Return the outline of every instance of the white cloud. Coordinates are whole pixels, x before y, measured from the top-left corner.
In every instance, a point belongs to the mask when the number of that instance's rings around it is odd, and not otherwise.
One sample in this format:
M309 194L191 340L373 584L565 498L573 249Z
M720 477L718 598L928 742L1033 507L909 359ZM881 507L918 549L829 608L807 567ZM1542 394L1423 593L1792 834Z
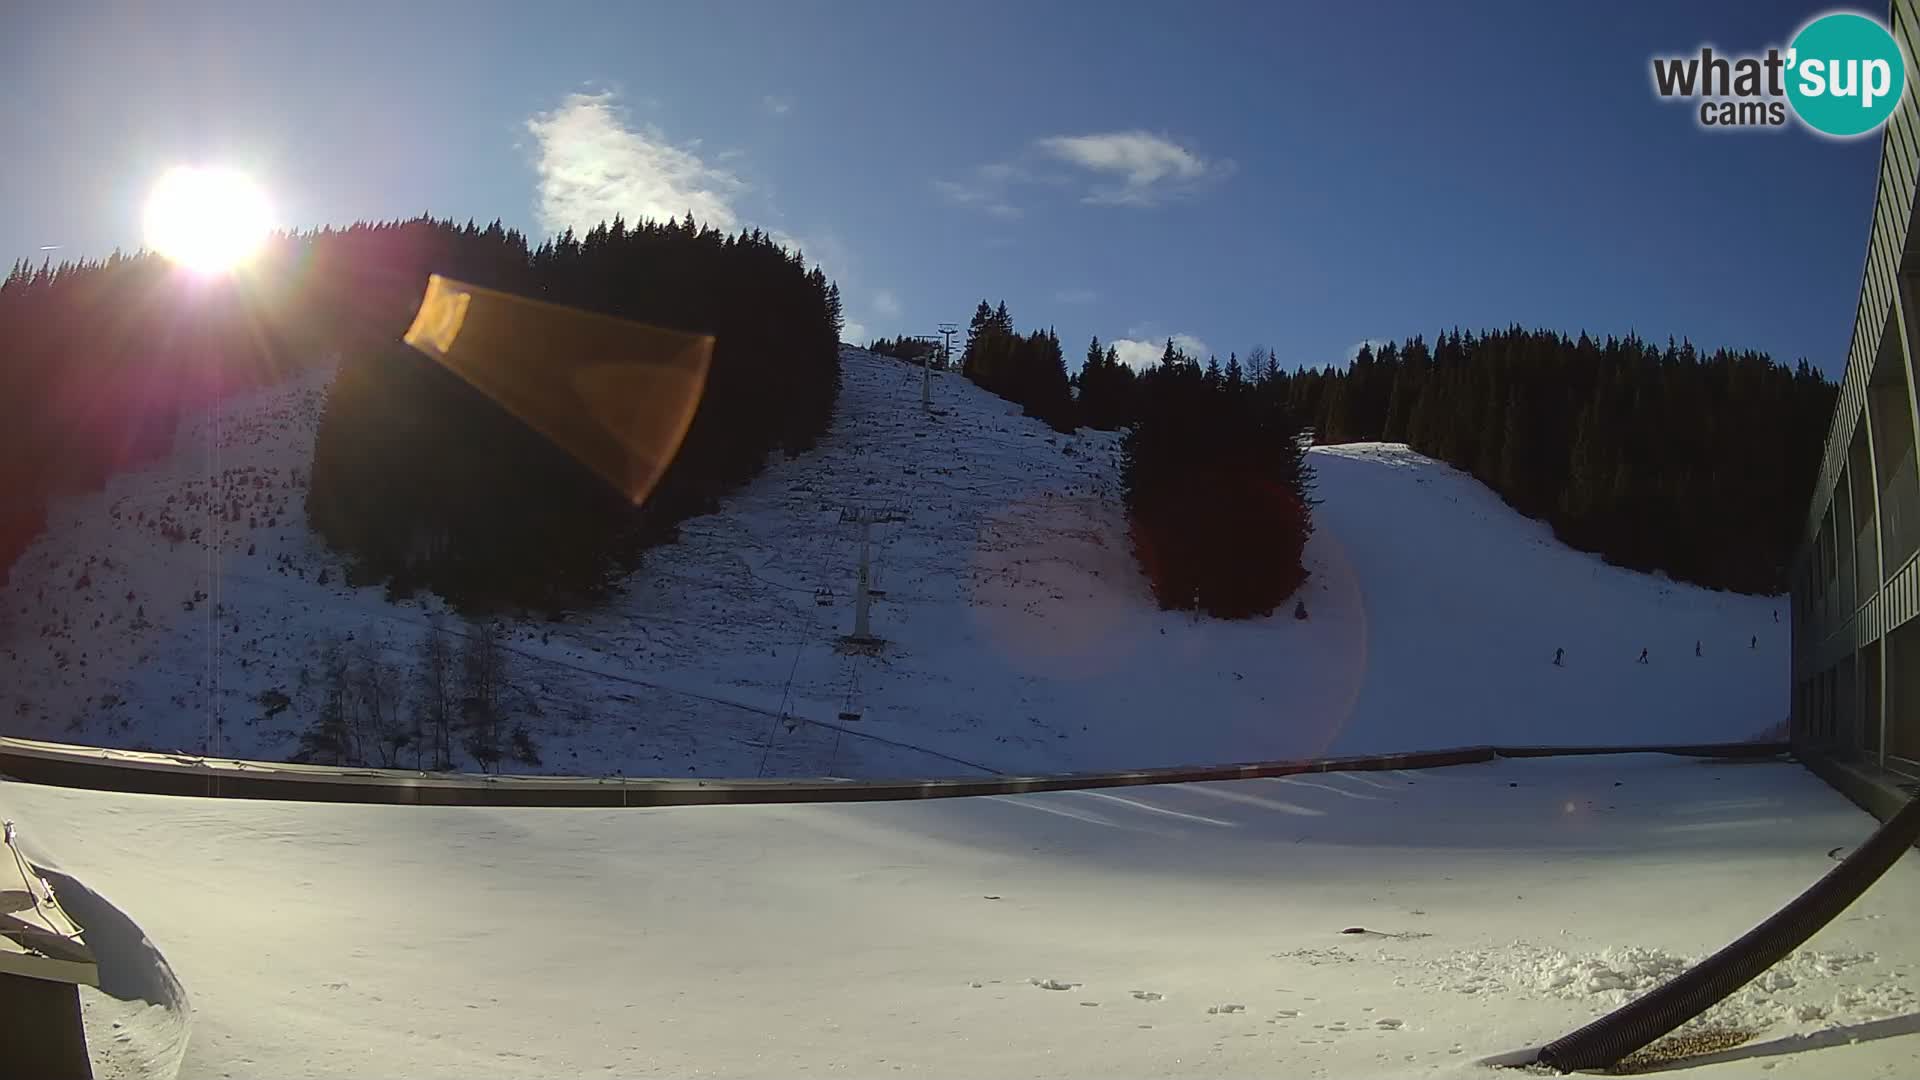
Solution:
M697 153L698 142L676 147L652 126L630 127L625 112L611 93L570 95L554 110L533 116L525 125L537 142L538 216L542 228L554 233L570 227L580 231L620 213L630 220L679 218L690 211L699 222L730 232L740 223L732 202L747 186L728 171L708 165Z
M1057 291L1054 295L1055 303L1075 305L1092 303L1098 299L1098 293L1092 289L1084 288L1068 288Z
M1349 347L1343 362L1350 363L1356 358L1363 347L1370 347L1376 355L1381 348L1389 342L1385 339L1363 339Z
M1149 340L1130 338L1120 338L1109 343L1116 352L1121 363L1137 370L1148 368L1160 362L1167 339ZM1173 334L1172 339L1175 348L1204 363L1212 351L1204 342L1190 334Z
M749 186L729 171L701 159L699 139L674 145L652 126L632 126L614 94L572 94L554 110L533 116L525 125L537 143L537 217L542 228L554 233L570 227L579 232L619 214L631 221L677 219L689 212L700 222L729 232L743 224L734 202ZM850 252L833 232L811 231L804 237L762 224L773 241L803 253L809 266L817 266L841 287L845 309L844 338L850 341L866 341L871 318L897 318L898 301L884 291L872 297L872 310L855 310ZM722 150L715 161L735 158L742 152Z
M874 293L871 306L874 314L884 319L897 320L901 314L901 308L897 299L890 290L882 289Z
M1194 193L1209 184L1224 179L1235 170L1232 160L1206 158L1168 137L1140 131L1052 136L1036 139L1027 150L1014 159L976 165L959 179L935 179L933 189L949 203L1008 220L1023 213L1013 198L1016 190L1075 185L1094 177L1080 200L1094 205L1147 206Z
M769 94L764 97L762 103L764 108L773 115L778 116L787 114L791 109L793 104L792 99L786 96Z
M851 319L846 319L843 323L843 327L841 335L842 340L848 343L863 346L873 340L865 324Z
M1082 201L1100 205L1150 206L1166 199L1192 193L1205 183L1227 177L1235 167L1230 160L1209 160L1166 137L1138 131L1070 136L1052 136L1037 140L1035 144L1044 154L1112 179L1093 185Z

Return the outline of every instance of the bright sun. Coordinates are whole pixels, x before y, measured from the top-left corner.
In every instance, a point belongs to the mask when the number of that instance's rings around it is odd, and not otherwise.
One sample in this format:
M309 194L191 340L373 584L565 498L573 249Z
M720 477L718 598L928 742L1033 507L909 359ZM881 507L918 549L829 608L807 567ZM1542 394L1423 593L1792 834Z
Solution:
M217 274L229 271L247 261L262 248L271 227L271 211L264 193L249 177L232 169L177 167L162 175L148 199L144 219L147 246L172 260L198 273Z

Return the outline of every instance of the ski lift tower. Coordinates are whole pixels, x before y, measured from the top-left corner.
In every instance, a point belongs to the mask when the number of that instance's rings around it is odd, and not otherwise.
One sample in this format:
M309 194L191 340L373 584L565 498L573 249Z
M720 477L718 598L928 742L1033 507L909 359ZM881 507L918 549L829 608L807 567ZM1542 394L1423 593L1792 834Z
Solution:
M850 505L842 508L840 522L858 524L862 531L856 580L855 619L852 632L841 639L842 647L852 651L877 650L885 645L885 641L872 633L870 622L870 604L873 592L870 552L871 525L903 521L907 518L906 507L892 504L883 506Z
M938 323L942 341L941 353L943 370L952 370L952 338L958 331L958 324L950 322ZM930 374L923 377L923 391L922 400L923 408L930 408ZM930 368L931 357L927 361Z
M940 339L932 335L916 335L914 340L926 348L922 354L923 374L921 401L923 409L930 408L930 390L932 362Z

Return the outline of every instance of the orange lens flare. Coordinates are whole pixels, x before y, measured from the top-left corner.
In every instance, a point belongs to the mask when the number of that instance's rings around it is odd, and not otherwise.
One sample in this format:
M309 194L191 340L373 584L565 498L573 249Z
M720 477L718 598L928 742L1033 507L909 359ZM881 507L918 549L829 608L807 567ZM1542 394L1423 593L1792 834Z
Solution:
M606 480L637 506L654 489L683 442L703 393L714 345L713 337L670 330L487 289L433 275L404 342L452 370Z

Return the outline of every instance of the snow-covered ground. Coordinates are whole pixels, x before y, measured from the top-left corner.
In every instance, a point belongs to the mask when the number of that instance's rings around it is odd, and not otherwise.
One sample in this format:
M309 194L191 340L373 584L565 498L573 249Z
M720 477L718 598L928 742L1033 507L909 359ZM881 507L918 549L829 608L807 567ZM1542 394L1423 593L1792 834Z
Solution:
M520 682L541 708L529 725L543 762L514 771L675 775L927 775L1123 768L1503 743L1675 742L1745 738L1781 722L1787 709L1788 631L1784 599L1740 597L1671 584L1570 551L1470 478L1393 444L1315 449L1319 499L1304 597L1311 616L1225 623L1157 610L1128 550L1111 433L1060 436L956 376L938 378L932 415L919 408L919 369L849 348L835 428L814 453L776 462L714 514L685 523L680 542L654 551L613 605L557 624L521 619L508 624ZM436 601L389 602L378 588L348 588L342 566L306 532L301 485L329 372L321 370L183 426L173 458L56 505L51 529L21 559L0 599L0 732L61 740L204 753L211 727L222 755L285 759L317 707L318 642L348 635L404 669ZM860 532L845 510L886 518L869 528L876 589L871 625L889 644L875 656L835 648L850 629ZM276 712L261 701L274 691L291 703ZM177 544L159 538L170 524L188 532Z
M1474 1062L1562 1035L1744 931L1833 866L1833 854L1862 842L1874 822L1797 766L1626 756L1513 761L1414 772L1349 774L923 802L611 810L373 807L138 796L0 784L0 813L19 820L24 845L133 918L176 973L194 1007L184 1077L930 1076L1496 1077ZM1919 860L1911 854L1806 947L1694 1026L1746 1029L1752 1040L1688 1071L1707 1078L1920 1076ZM95 1040L127 1038L129 1006L88 995ZM178 1040L178 1029L134 1015L140 1037ZM176 1045L143 1046L147 1060L164 1061Z

